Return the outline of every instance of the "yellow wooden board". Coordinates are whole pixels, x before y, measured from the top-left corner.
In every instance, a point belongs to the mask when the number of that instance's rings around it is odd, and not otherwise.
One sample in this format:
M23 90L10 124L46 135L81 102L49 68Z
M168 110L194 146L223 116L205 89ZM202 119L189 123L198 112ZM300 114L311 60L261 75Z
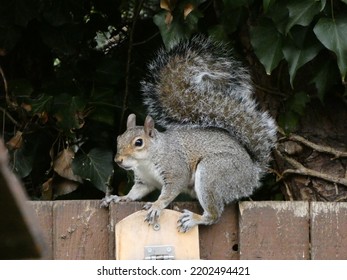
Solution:
M182 213L173 210L165 209L161 213L158 223L159 227L151 225L144 221L148 211L143 210L136 212L117 223L115 232L116 244L116 260L141 260L148 256L148 251L167 251L169 254L174 252L174 259L200 259L199 244L199 237L198 226L185 233L178 232L177 227L177 221Z

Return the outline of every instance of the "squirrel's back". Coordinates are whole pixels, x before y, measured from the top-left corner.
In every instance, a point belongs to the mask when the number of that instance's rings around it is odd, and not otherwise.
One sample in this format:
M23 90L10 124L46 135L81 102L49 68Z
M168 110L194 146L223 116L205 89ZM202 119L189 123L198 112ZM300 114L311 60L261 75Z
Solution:
M168 50L162 49L154 60L149 65L149 73L147 77L142 83L142 90L145 103L148 107L149 114L160 124L166 128L175 125L185 125L193 127L215 127L227 130L247 151L260 168L264 170L269 162L271 150L275 146L276 136L276 126L269 114L258 109L257 104L253 98L253 88L250 76L246 68L242 66L240 62L232 57L226 45L211 40L197 35L190 40L178 43Z

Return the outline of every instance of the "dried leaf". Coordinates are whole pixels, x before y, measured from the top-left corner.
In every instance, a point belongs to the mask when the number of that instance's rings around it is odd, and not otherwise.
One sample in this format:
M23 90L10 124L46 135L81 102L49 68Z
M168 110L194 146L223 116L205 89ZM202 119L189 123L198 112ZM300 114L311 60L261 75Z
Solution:
M176 5L177 0L161 0L160 2L160 6L161 8L170 12L172 12L174 9Z
M74 181L69 180L62 178L55 178L53 182L53 198L57 198L56 197L68 194L74 191L79 187L79 183Z
M194 9L194 8L193 4L189 3L185 5L184 10L184 19L186 19L186 18Z
M20 131L17 131L15 135L6 143L9 149L13 150L17 150L21 148L23 144L23 139L22 134L24 134Z
M22 107L25 111L29 112L32 111L32 105L31 104L23 103L21 105L21 109Z
M41 195L43 200L52 200L53 198L53 190L52 186L53 178L49 178L47 181L42 184L42 186Z
M70 148L66 148L59 153L53 163L53 168L56 173L60 176L62 177L73 181L82 182L82 181L81 177L74 174L72 168L72 162L75 155L74 151Z
M161 0L160 3L160 7L165 10L170 11L171 11L170 6L170 0Z
M48 117L49 119L48 114L46 111L39 114L40 121L41 119L42 124L46 124L48 121Z
M171 13L169 11L166 15L165 19L165 23L167 26L171 25L172 21L173 21L173 17Z

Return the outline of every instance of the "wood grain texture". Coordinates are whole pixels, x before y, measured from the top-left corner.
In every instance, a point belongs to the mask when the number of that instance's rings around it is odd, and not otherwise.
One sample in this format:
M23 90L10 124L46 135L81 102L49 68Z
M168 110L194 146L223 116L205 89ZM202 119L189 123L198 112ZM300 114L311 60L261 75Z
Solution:
M53 209L53 243L54 259L72 259L76 260L93 259L108 259L108 239L109 241L108 226L109 221L107 210L99 207L101 201L97 200L93 201L89 200L83 201L55 201Z
M53 205L54 201L28 201L28 205L33 209L35 214L36 214L43 237L45 246L44 249L42 256L42 259L53 259Z
M122 202L118 203L111 203L109 207L109 244L108 251L109 259L116 259L116 255L115 254L116 250L115 239L115 225L120 221L135 212L138 211L142 210L145 203L143 202Z
M240 259L292 259L296 260L301 259L310 259L309 242L309 202L272 202L242 202L239 204L240 214Z
M239 259L238 240L238 209L237 204L233 204L226 207L218 223L207 226L199 226L200 246L200 258L208 260L220 260ZM173 209L180 211L186 209L201 214L202 210L198 202L177 202L172 205Z
M199 226L200 259L338 259L347 259L347 203L307 202L242 202L228 206L217 224L209 226ZM111 204L108 209L99 208L100 201L44 201L28 202L27 204L38 218L39 226L34 228L43 233L43 238L51 254L44 254L42 258L51 259L115 259L115 226L117 222L138 211L142 210L144 202L135 202ZM201 208L197 202L175 202L168 207L178 211L188 209L197 213L202 213ZM176 219L171 221L172 231L176 232ZM149 226L143 221L137 221L142 226ZM145 232L141 231L135 232L141 237Z
M176 223L180 215L177 211L166 209L161 212L158 223L158 229L155 229L155 227L144 222L147 212L146 210L137 211L123 219L116 224L116 256L118 260L143 260L145 257L145 246L163 246L166 248L173 247L174 255L173 253L175 259L200 259L199 246L199 239L198 228L196 227L185 233L178 232ZM170 253L165 251L165 255Z
M317 260L325 259L328 260L347 259L347 203L331 202L312 202L310 211L311 223L311 242L312 246L311 251L312 259Z

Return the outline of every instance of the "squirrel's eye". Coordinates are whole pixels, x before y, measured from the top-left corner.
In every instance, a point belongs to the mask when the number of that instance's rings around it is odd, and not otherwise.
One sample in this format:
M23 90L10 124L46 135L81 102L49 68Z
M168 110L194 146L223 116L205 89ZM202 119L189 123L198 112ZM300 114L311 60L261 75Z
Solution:
M143 144L143 140L140 138L135 141L135 146L137 147L141 147Z

